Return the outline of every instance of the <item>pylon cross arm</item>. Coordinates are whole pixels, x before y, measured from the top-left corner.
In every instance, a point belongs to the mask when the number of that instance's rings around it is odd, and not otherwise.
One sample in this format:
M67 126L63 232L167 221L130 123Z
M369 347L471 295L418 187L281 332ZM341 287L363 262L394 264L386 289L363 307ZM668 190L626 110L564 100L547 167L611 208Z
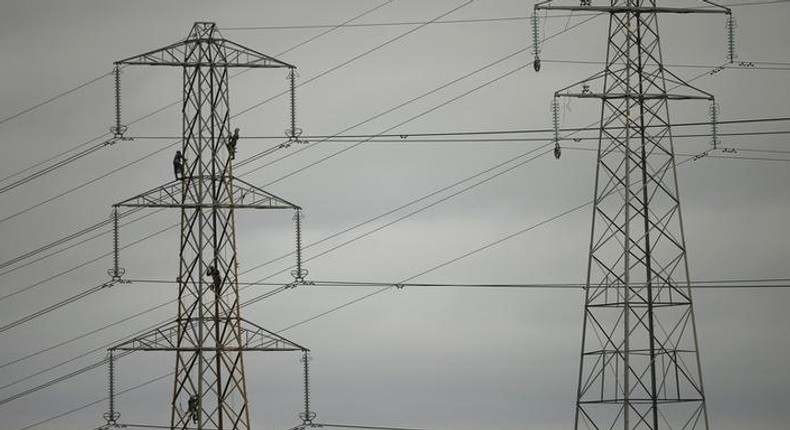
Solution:
M199 209L301 209L299 206L237 178L223 177L218 181L211 177L191 177L183 180L179 180L160 186L118 203L113 206L118 207L182 208ZM184 192L185 182L190 182L194 185L198 182L203 182L203 187L210 187L218 182L223 183L220 187L218 198L214 201L202 202L193 194L188 191ZM194 186L188 189L195 189Z
M140 65L163 66L196 67L263 68L288 68L295 69L295 66L231 41L222 38L206 37L201 37L184 40L161 48L114 62L119 65ZM209 61L203 59L195 60L190 53L194 52L198 44L212 45L223 54L220 58L213 58Z
M606 93L586 92L567 92L555 94L558 97L587 98L600 99L630 99L653 100L711 100L711 97L705 96L686 94L658 93L647 93L643 94L631 93L618 93L610 92Z
M712 14L730 14L730 9L711 2L706 2L713 8L707 9L699 8L677 7L641 6L618 5L604 6L596 6L588 5L584 6L574 5L555 5L549 0L535 5L536 10L584 11L608 13L614 14L619 13L645 14L656 13L691 14L701 13Z
M240 319L239 343L235 345L221 345L194 347L180 345L179 337L191 330L196 330L195 326L201 323L197 320L181 321L174 321L154 329L142 335L112 347L111 350L126 351L260 351L309 351L308 349L286 338L243 319Z

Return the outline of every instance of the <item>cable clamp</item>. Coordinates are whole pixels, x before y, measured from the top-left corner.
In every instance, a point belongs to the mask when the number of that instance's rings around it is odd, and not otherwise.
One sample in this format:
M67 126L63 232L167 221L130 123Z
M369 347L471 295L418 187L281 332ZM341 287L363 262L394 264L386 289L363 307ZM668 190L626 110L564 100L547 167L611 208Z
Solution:
M694 156L692 161L696 162L697 161L708 156L709 154L709 150L707 150L703 152Z

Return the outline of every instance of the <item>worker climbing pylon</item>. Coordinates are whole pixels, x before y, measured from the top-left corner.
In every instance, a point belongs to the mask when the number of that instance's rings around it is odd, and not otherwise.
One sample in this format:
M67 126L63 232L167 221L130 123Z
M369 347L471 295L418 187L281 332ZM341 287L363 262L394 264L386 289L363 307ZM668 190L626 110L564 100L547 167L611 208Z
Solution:
M183 170L186 160L183 156L180 150L177 150L173 159L173 163L174 175L176 180L182 179L184 175L184 170Z
M189 416L193 423L197 423L198 419L198 412L199 408L200 398L198 394L193 394L188 401L188 411Z
M206 275L212 277L212 283L209 287L218 295L220 291L221 280L219 271L212 265L208 267Z
M233 135L226 139L226 146L228 150L231 161L235 159L237 141L238 141L240 128L235 128Z

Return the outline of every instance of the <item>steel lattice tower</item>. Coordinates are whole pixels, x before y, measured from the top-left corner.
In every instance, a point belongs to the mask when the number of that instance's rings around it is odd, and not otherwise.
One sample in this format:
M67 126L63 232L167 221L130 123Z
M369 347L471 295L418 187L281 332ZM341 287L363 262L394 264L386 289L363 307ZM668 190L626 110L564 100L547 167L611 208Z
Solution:
M295 205L234 177L227 139L231 136L228 73L230 68L286 68L293 72L293 66L222 38L214 23L196 23L185 40L163 48L116 62L116 66L127 65L175 66L183 69L183 138L181 150L185 160L181 178L117 204L116 207L176 208L180 210L181 237L179 250L178 307L176 320L135 339L116 346L113 350L172 351L176 353L175 373L172 396L171 429L251 429L244 369L244 351L307 350L300 346L243 319L240 312L234 215L235 209L301 209Z
M543 9L605 12L610 16L605 70L591 77L557 92L554 96L601 99L601 119L597 158L593 215L587 274L581 355L574 429L708 429L708 421L702 380L676 171L668 102L672 100L713 99L711 95L693 88L663 67L657 16L662 13L729 13L728 9L698 9L658 7L655 0L613 0L606 6L593 6L589 0L578 6L556 6L546 2L536 5L536 10ZM559 157L559 141L557 137L555 155Z

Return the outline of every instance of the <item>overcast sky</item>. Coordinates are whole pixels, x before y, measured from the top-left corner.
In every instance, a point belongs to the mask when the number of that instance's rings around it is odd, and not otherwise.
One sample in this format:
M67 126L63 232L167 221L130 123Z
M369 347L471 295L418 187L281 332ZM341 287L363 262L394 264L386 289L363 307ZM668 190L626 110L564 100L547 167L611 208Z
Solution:
M0 121L110 71L112 62L184 39L195 21L215 21L225 37L299 67L298 120L306 135L450 132L550 128L549 104L554 91L599 71L605 54L607 19L563 15L541 22L542 37L564 32L542 44L543 70L533 72L530 28L527 19L470 20L526 17L534 3L520 0L409 0L214 1L0 0ZM595 156L593 140L570 144L559 161L537 149L545 141L423 143L411 137L378 143L330 142L284 149L235 171L244 179L305 208L304 242L311 243L369 220L376 220L305 250L306 264L314 280L463 283L579 283L585 279L591 212L589 205L544 224L538 224L592 199ZM567 429L572 427L579 358L583 304L582 290L439 288L408 287L388 290L282 333L313 351L312 405L320 422L462 430ZM135 139L103 148L47 175L0 194L0 263L107 219L111 204L171 180L171 159L182 124L177 106L134 121L181 98L181 73L177 69L136 67L123 72L123 117ZM737 153L716 152L678 168L691 276L699 280L789 278L790 156L786 134L721 137L722 145ZM694 294L703 376L712 428L720 430L788 428L790 289L699 290ZM753 64L709 72L725 62L726 40L723 16L691 15L660 19L664 60L674 72L717 97L722 120L789 117L790 3L736 6L738 59ZM77 91L0 124L0 177L4 178L103 135L113 121L112 79L106 76ZM105 290L0 334L0 366L175 299L174 284L135 283ZM105 282L111 258L96 258L112 249L109 234L38 261L26 260L0 269L0 296L25 291L0 300L1 326ZM98 348L71 363L0 390L0 400L103 359L103 347L176 314L171 304L0 369L3 386ZM253 427L283 430L297 424L302 401L299 356L288 353L256 354L245 358ZM292 258L255 268L294 249L294 232L290 213L254 211L236 215L241 281L288 282ZM285 70L253 70L230 80L232 121L244 136L282 136L290 114L285 96L247 110L287 89ZM107 392L103 367L0 406L3 429L20 429L102 398ZM275 332L375 291L372 287L298 287L243 309L243 316ZM123 250L121 264L132 279L175 279L178 266L178 230L172 228ZM171 379L167 377L117 398L122 422L168 425ZM118 362L119 392L173 371L173 356L167 353L136 353ZM104 424L105 401L34 428L87 429ZM177 222L173 211L154 214L121 230L122 245L138 241ZM599 119L600 104L576 99L561 106L562 127L588 126ZM674 123L709 121L707 102L687 102L671 105ZM242 139L236 160L248 158L284 139ZM698 154L709 149L709 137L677 137L677 154ZM721 134L788 129L786 122L721 126ZM428 273L421 273L526 229L521 234ZM254 286L243 291L245 301L274 287ZM367 12L350 24L399 24L328 29ZM678 128L674 134L706 134L706 126ZM61 158L0 182L2 187ZM418 25L455 10L441 19L465 22ZM143 160L75 190L79 186L146 156ZM376 217L427 196L413 205Z

